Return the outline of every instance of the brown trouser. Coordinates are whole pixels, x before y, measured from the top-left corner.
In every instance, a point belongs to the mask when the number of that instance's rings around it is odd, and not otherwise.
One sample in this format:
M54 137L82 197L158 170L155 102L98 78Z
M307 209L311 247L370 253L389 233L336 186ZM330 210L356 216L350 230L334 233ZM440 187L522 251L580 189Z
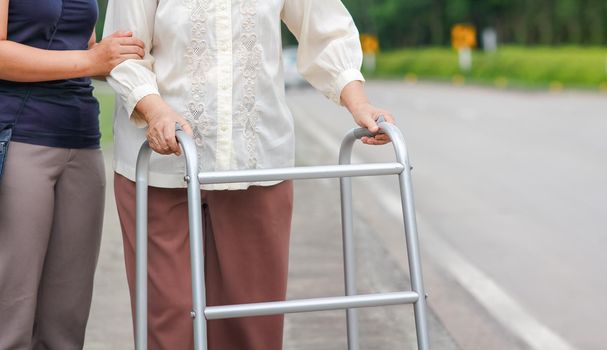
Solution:
M82 349L92 295L93 279L99 250L104 204L105 173L101 151L97 149L63 149L11 142L7 157L5 172L0 185L0 349L56 349L69 350Z
M205 274L207 305L212 306L229 304L284 300L286 296L286 287L288 268L288 255L293 193L292 182L285 182L271 187L253 186L246 190L234 191L201 191L204 233ZM148 252L149 304L148 319L149 331L148 343L151 350L171 349L184 350L193 348L190 260L189 237L187 209L187 194L185 189L149 188L149 245ZM208 321L208 341L210 350L273 350L282 348L283 319L283 315ZM135 306L135 183L116 173L115 178L115 194L123 233L127 275L131 296L131 305Z

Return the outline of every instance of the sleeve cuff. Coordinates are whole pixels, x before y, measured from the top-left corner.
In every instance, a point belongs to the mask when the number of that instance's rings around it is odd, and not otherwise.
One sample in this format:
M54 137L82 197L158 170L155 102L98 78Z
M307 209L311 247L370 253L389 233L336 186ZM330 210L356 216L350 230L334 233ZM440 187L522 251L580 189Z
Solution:
M349 69L344 71L339 75L335 81L335 91L334 102L341 106L341 95L342 91L346 85L353 81L358 81L365 82L365 79L361 72L357 69Z
M139 86L132 91L127 98L126 102L125 107L129 116L131 120L136 126L141 127L145 127L146 125L142 118L140 118L135 110L137 103L146 96L151 95L159 95L158 88L152 85L147 84Z

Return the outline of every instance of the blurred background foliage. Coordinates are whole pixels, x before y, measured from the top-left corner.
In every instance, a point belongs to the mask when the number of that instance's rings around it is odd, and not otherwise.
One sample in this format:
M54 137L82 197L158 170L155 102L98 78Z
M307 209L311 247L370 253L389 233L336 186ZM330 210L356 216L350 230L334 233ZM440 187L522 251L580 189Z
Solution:
M490 27L495 29L501 42L524 45L560 45L564 44L587 45L601 45L607 43L607 1L603 0L342 0L351 12L360 31L377 34L381 38L382 48L396 48L406 46L448 45L450 41L450 30L455 23L469 23L480 29Z
M607 0L341 0L351 13L361 33L366 33L378 36L381 49L376 58L376 69L364 72L369 77L408 79L426 78L440 80L472 81L483 84L487 83L501 87L513 86L520 87L560 88L569 87L607 90ZM482 50L483 42L480 37L484 29L491 28L497 35L498 51L485 53L481 50L474 50L472 68L468 71L462 71L459 66L457 52L451 48L451 31L454 25L460 23L472 24L477 30L479 46ZM100 39L107 0L98 0L100 11L97 34ZM296 45L296 39L284 28L283 39L285 45ZM316 7L322 5L322 0L318 0Z
M607 1L603 0L342 0L352 14L360 31L378 35L381 39L382 47L386 49L408 46L449 45L451 27L457 23L469 23L481 28L492 27L497 31L500 42L525 45L559 45L563 44L590 45L602 45L607 43ZM101 11L97 31L101 35L107 0L98 0Z

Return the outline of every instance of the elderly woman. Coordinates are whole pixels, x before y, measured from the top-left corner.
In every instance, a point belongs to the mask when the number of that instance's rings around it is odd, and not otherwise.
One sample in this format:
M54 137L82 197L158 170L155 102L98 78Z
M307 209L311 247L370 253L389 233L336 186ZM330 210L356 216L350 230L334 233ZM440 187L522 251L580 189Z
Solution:
M281 18L299 41L298 67L305 78L330 99L347 107L358 125L377 131L376 119L382 114L391 122L392 116L369 103L363 91L359 35L350 15L339 0L116 0L109 3L105 30L130 29L145 42L146 54L143 61L128 60L114 69L108 80L119 96L115 124L115 192L123 233L127 273L132 300L134 296L135 196L135 164L139 146L147 139L154 150L161 154L152 158L149 197L149 277L150 281L149 344L152 349L192 349L191 297L186 194L183 176L184 160L175 138L175 123L179 124L195 138L203 171L215 171L294 166L294 122L286 104L281 57ZM285 299L292 204L292 182L246 183L206 186L202 187L207 298L209 306ZM210 349L281 349L283 316L265 317L208 321ZM390 141L383 135L362 140L369 144L382 144Z
M97 260L103 219L105 175L100 145L99 106L92 94L93 88L88 77L106 75L118 64L127 59L144 57L143 44L129 33L117 33L99 43L95 43L94 27L97 19L97 4L95 0L0 0L0 136L0 233L0 349L82 349L91 300L94 272Z

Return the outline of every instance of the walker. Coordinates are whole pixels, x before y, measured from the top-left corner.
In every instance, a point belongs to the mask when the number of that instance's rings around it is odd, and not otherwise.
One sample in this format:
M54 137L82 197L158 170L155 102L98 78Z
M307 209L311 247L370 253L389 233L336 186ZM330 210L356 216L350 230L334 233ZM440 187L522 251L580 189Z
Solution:
M373 136L366 128L354 129L347 133L342 142L339 155L339 165L212 172L198 172L198 159L194 142L178 125L176 136L182 148L186 161L186 176L188 197L192 282L193 308L191 312L194 330L194 346L196 350L207 350L206 320L317 311L345 309L347 313L347 338L349 350L359 350L357 308L404 304L414 304L414 311L418 350L429 350L426 295L424 290L411 179L411 169L403 135L397 127L384 121L383 117L378 120L379 129L391 138L397 161L392 163L351 164L351 155L354 142L364 136ZM207 184L312 179L340 178L341 204L345 281L345 296L281 301L207 307L205 297L205 283L203 263L202 222L200 185ZM355 248L353 236L351 177L397 175L399 180L411 285L411 291L358 295L356 291L355 266ZM149 162L152 151L146 140L140 149L137 161L136 180L136 350L147 350L147 229L148 215L147 211L148 195Z

